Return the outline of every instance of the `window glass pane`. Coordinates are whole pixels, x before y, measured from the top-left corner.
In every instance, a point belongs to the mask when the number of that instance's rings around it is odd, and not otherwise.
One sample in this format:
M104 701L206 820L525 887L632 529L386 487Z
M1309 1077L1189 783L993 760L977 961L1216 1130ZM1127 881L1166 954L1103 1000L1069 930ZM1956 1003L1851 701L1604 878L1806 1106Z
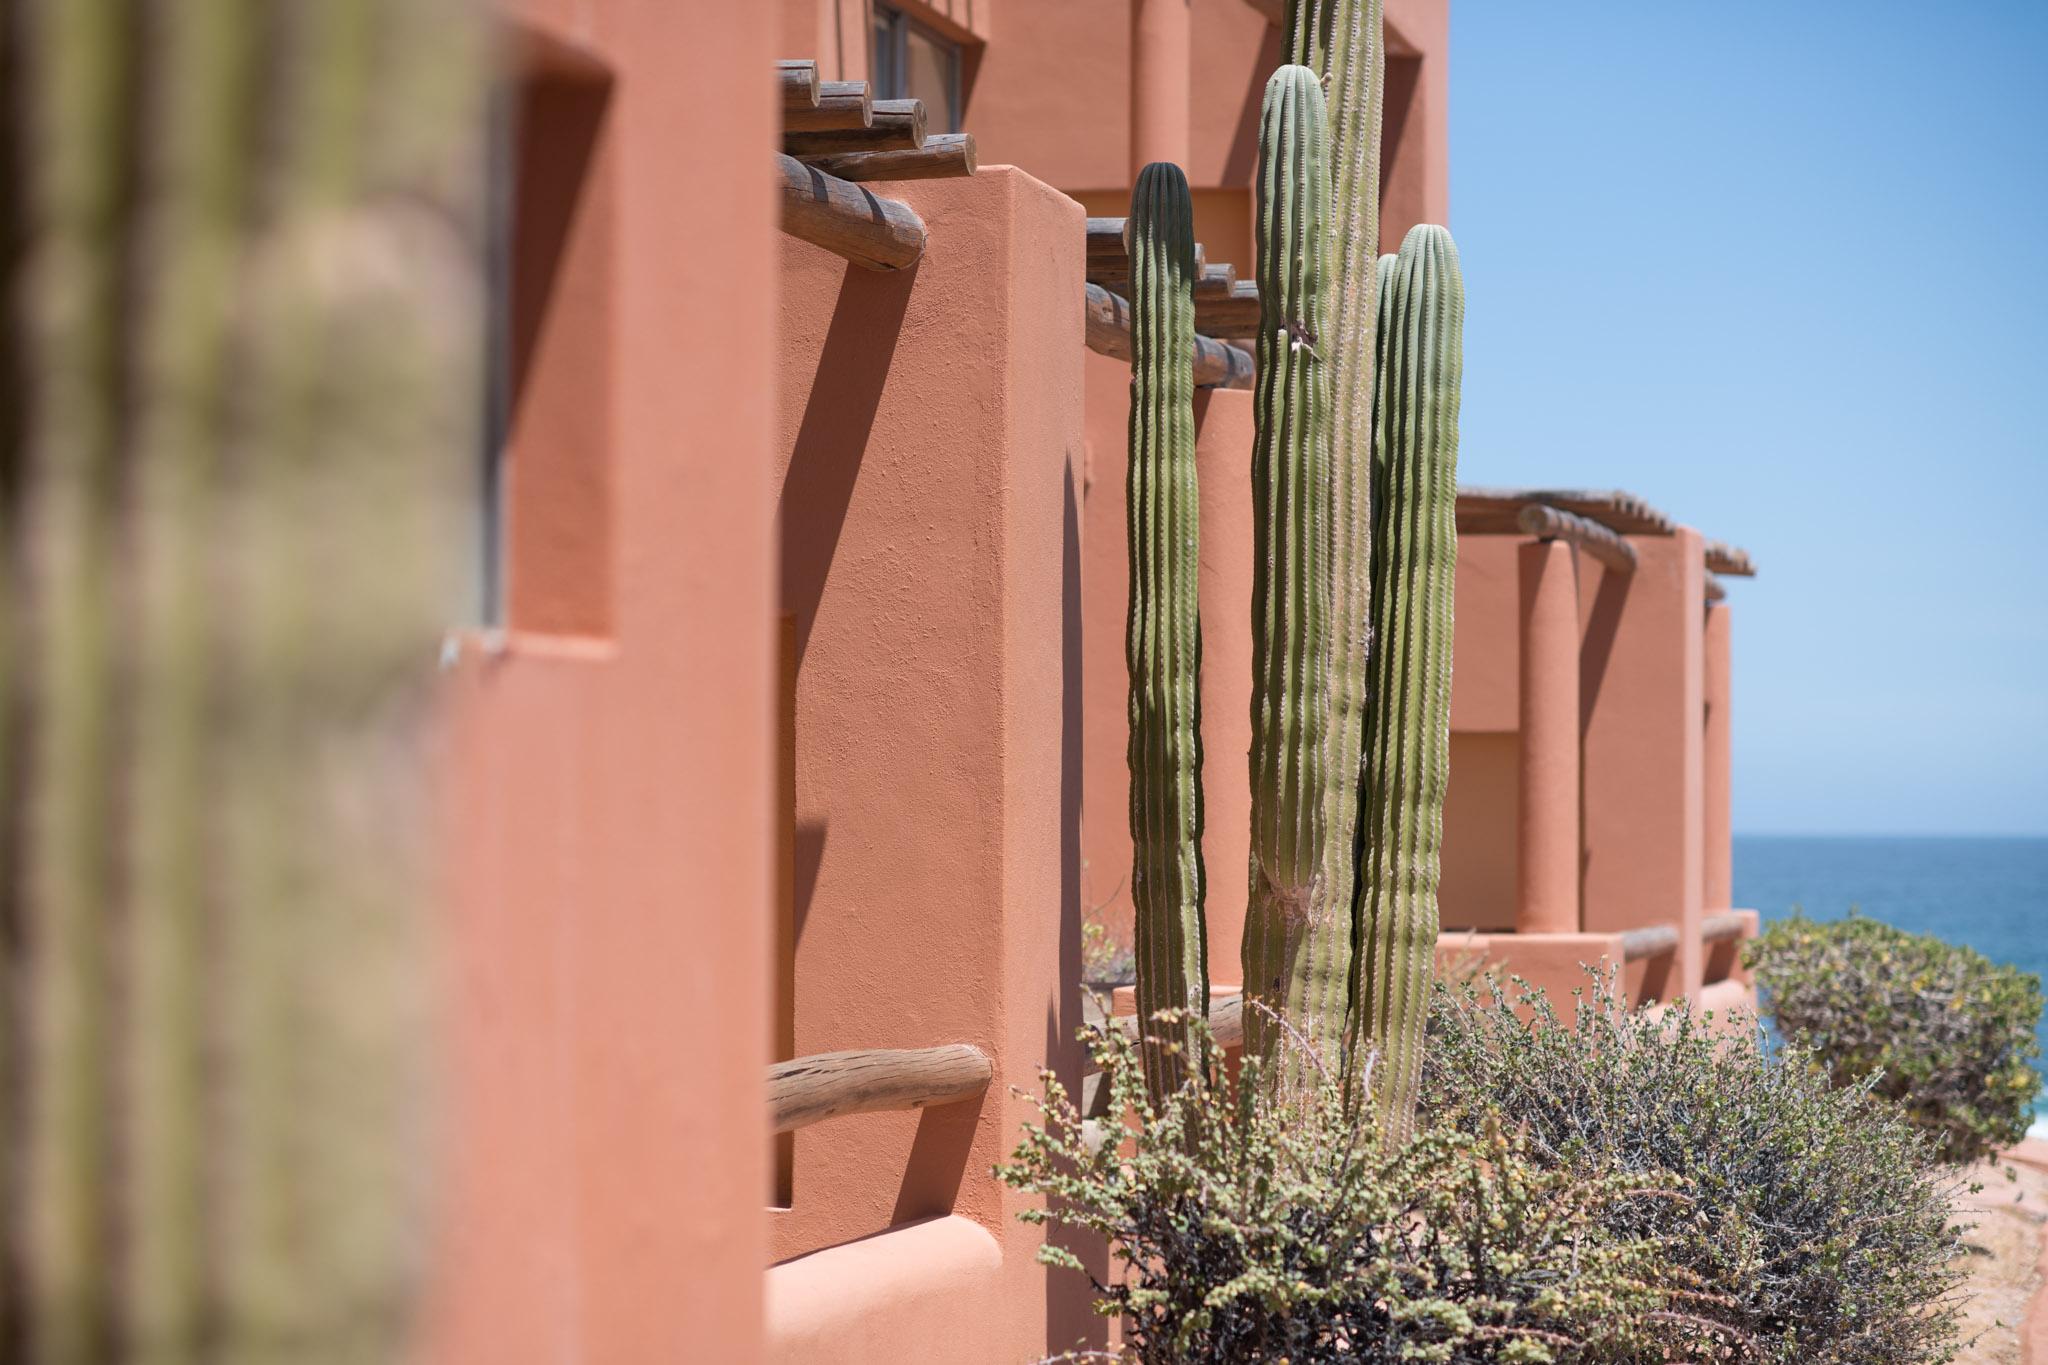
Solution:
M870 80L871 96L875 98L903 98L897 60L899 34L903 23L901 16L887 7L879 5L874 8L871 24Z
M926 108L928 132L959 132L958 86L960 58L957 46L942 41L915 27L909 27L906 38L905 96L922 100Z

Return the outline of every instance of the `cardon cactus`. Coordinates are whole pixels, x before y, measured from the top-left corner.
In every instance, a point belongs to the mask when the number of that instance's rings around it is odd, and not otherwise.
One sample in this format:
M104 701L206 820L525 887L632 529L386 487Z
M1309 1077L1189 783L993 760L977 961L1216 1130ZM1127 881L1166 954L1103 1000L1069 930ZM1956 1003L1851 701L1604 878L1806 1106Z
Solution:
M1319 73L1327 90L1332 236L1327 308L1329 329L1318 345L1331 377L1330 477L1330 686L1325 801L1327 826L1321 891L1350 921L1354 953L1366 946L1355 916L1356 839L1371 607L1371 458L1376 348L1380 157L1384 70L1382 0L1290 0L1286 26L1289 60Z
M1443 802L1448 777L1454 586L1457 550L1455 514L1464 294L1456 247L1445 228L1425 225L1410 230L1398 256L1382 261L1377 415L1373 468L1375 511L1372 563L1373 639L1360 813L1359 915L1361 944L1354 1044L1358 1055L1378 1054L1373 1088L1389 1132L1398 1138L1413 1122L1438 922L1437 897Z
M1199 1064L1201 1032L1188 1028L1167 1030L1151 1022L1160 1010L1207 1011L1207 981L1199 681L1201 642L1198 603L1199 516L1193 406L1193 207L1187 182L1179 167L1159 162L1142 169L1128 219L1133 348L1127 505L1130 582L1128 623L1130 822L1133 845L1131 892L1136 911L1137 1004L1150 1044L1144 1054L1147 1083L1155 1104L1179 1087L1191 1062Z
M1328 820L1331 579L1330 568L1329 372L1323 356L1330 249L1328 143L1324 95L1315 71L1287 64L1266 85L1261 122L1259 286L1262 304L1255 397L1253 640L1250 879L1243 951L1247 1050L1277 1059L1268 1072L1278 1092L1300 1094L1322 1068L1339 1066L1352 957L1348 907L1331 902L1324 873Z
M217 1360L382 1361L397 1357L418 1240L406 1194L421 1158L415 1099L423 785L412 740L439 635L462 611L459 566L476 432L479 201L486 35L463 0L0 0L0 28L17 41L26 246L12 289L24 322L15 374L29 397L20 451L8 451L7 562L28 566L9 643L6 731L24 750L9 764L8 898L20 915L17 1069L25 1101L6 1113L22 1208L11 1213L10 1344L39 1365Z

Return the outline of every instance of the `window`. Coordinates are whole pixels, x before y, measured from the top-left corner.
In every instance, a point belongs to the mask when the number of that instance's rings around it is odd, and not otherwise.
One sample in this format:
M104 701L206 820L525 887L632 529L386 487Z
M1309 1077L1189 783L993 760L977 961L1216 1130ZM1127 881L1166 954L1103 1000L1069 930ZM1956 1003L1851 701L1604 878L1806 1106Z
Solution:
M961 125L961 54L959 46L942 38L886 3L874 4L871 40L871 86L874 97L889 99L916 98L925 104L928 129L933 132L958 132Z

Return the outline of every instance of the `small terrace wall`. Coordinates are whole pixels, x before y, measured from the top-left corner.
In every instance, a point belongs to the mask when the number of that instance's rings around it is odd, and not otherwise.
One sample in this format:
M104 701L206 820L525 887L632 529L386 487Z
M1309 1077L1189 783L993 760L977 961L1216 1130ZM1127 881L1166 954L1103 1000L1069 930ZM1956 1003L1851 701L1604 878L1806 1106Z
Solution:
M1029 1106L1009 1092L1049 1064L1078 1086L1079 969L1080 627L1083 214L1075 203L1011 167L985 167L972 178L873 186L914 206L931 234L922 262L903 273L871 273L794 239L782 245L778 356L781 608L789 622L793 784L788 1023L793 1053L970 1042L992 1058L997 1082L977 1101L927 1110L836 1118L796 1132L786 1208L771 1212L770 1358L805 1362L1006 1359L1091 1330L1080 1286L1035 1264L1039 1233L1014 1218L1023 1203L989 1174L1010 1149Z

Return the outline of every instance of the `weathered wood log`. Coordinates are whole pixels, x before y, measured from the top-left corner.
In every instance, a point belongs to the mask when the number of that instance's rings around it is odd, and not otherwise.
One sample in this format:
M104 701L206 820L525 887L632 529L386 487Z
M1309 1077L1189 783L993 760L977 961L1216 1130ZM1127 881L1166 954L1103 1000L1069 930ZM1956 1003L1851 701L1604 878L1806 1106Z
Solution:
M777 61L777 76L785 117L792 113L805 114L818 108L820 97L820 85L815 61L805 59Z
M1242 280L1234 283L1225 295L1196 293L1196 325L1198 332L1214 337L1231 338L1248 338L1256 336L1260 327L1261 307L1257 286L1253 281Z
M973 1099L984 1093L993 1080L992 1062L980 1049L964 1043L919 1049L897 1050L855 1050L812 1055L769 1066L767 1074L768 1103L772 1133L783 1134L835 1117L864 1113L919 1109Z
M1244 999L1241 992L1211 993L1208 1021L1210 1036L1218 1046L1227 1049L1237 1049L1243 1046ZM1116 1023L1132 1038L1138 1037L1139 1021L1135 1014L1117 1015Z
M823 156L860 152L911 151L922 147L926 138L926 111L920 99L872 101L870 123L863 127L838 129L805 130L785 126L783 151L798 157Z
M1086 220L1086 253L1088 278L1109 287L1129 281L1128 247L1125 238L1127 219L1123 217L1091 217ZM1198 277L1208 268L1205 245L1198 241L1195 246L1195 267Z
M1087 345L1091 350L1128 362L1132 359L1129 305L1124 298L1092 282L1085 286ZM1254 368L1251 356L1242 349L1200 334L1195 337L1194 380L1197 387L1252 388Z
M1748 928L1748 917L1740 911L1728 911L1703 916L1701 928L1702 943L1711 943L1742 938Z
M1518 525L1524 533L1541 539L1565 541L1586 553L1611 570L1624 574L1632 574L1637 566L1637 556L1633 547L1622 537L1596 522L1540 503L1524 505L1518 517Z
M1524 504L1539 502L1601 524L1621 535L1671 535L1677 527L1673 520L1635 495L1621 491L1607 491L1463 487L1458 494L1458 529L1461 534L1520 534L1519 515Z
M1680 936L1677 928L1668 924L1645 927L1629 931L1621 935L1624 963L1667 955L1677 950Z
M785 154L776 156L783 183L781 226L786 233L824 248L856 264L872 270L898 270L914 264L921 257L928 238L925 225L913 209L899 201L879 197L867 189L806 165Z
M1747 551L1716 541L1708 541L1704 548L1706 566L1709 572L1740 577L1753 577L1756 573L1756 566Z
M845 180L856 182L948 178L973 175L978 165L974 139L971 133L927 135L922 146L915 149L849 152L806 157L807 164Z
M1230 297L1238 283L1234 265L1227 263L1197 266L1197 276L1193 288L1195 299Z
M819 83L816 103L791 107L785 90L783 124L784 134L864 130L872 125L873 107L867 82L828 81Z

